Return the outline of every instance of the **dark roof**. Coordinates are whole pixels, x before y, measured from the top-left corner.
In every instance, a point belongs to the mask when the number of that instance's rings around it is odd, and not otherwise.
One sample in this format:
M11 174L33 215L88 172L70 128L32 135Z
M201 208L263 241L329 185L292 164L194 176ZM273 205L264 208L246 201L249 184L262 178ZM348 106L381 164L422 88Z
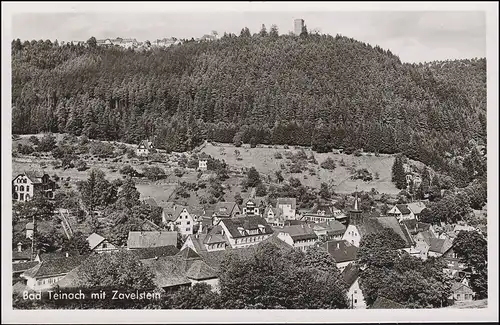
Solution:
M175 286L182 285L191 284L191 282L186 276L185 271L178 259L168 256L170 257L164 257L148 259L141 260L142 263L151 270L154 276L154 282L158 287L162 288Z
M356 260L357 256L357 252L358 248L345 240L333 240L321 244L335 260L338 263Z
M430 238L430 244L429 251L444 254L448 249L452 247L452 243L451 240L445 239L434 238Z
M165 256L171 256L175 255L180 252L179 251L179 250L176 246L170 245L166 246L152 247L146 248L136 249L129 251L139 259L146 259Z
M313 228L320 227L324 228L327 230L327 234L334 234L332 235L339 234L343 234L347 227L340 222L336 220L329 220L324 222L314 224Z
M411 212L407 205L403 204L397 204L396 206L401 213L405 215L408 214L412 213Z
M406 244L406 247L411 247L414 243L412 238L406 227L402 226L395 217L391 217L387 216L385 217L380 217L376 218L376 219L381 226L385 228L390 228L404 240Z
M220 213L221 212L230 214L235 208L235 206L237 206L236 202L218 202L217 204L216 202L214 209L216 214Z
M25 272L24 271L24 275L34 278L50 277L62 274L66 274L72 270L77 267L85 260L87 256L78 255L76 256L72 256L47 260L43 261Z
M379 296L377 298L371 307L371 309L403 309L406 307L403 305L383 297Z
M359 266L355 263L349 263L345 268L342 273L342 278L343 276L344 281L350 288L352 285L360 275L360 270Z
M156 247L165 246L177 246L177 232L165 231L136 231L134 232L130 231L128 237L127 246L129 249L140 248Z
M40 262L34 261L30 261L28 262L14 263L12 264L13 270L13 272L22 272L32 268L38 264Z
M245 216L228 219L222 219L221 221L226 227L230 233L233 238L237 238L241 237L250 236L248 233L249 230L259 230L259 235L266 234L272 234L273 232L272 228L268 224L265 219L259 216ZM244 230L244 234L241 234L238 229L238 227L242 227ZM261 231L259 225L265 226Z
M191 266L187 272L186 275L189 279L200 280L210 279L217 278L218 276L216 270L211 267L201 260L196 260Z
M28 171L24 173L25 176L30 179L32 183L42 183L42 178L45 174L39 172L33 171Z
M194 251L194 250L189 247L186 247L176 254L178 256L184 259L184 260L195 259L199 259L200 257L201 256Z
M12 260L30 260L31 258L31 250L24 250L20 252L17 250L13 250L12 253Z
M281 233L285 233L287 234L295 241L311 239L317 240L318 238L313 229L309 224L305 224L301 225L287 226L279 228L274 228L275 231Z
M44 261L62 258L66 258L68 254L68 256L76 256L80 255L79 252L75 251L67 252L58 251L47 253L43 253L39 251L38 254L40 261Z
M186 209L188 212L189 214L189 207L186 206L174 205L170 207L164 207L163 210L166 219L169 220L173 221L177 219L184 209Z

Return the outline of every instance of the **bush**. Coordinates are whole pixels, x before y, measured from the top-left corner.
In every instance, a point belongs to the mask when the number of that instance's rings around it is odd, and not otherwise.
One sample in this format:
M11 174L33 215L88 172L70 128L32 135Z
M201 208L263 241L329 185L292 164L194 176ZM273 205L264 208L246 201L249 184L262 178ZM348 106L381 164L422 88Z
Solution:
M321 163L321 168L329 170L334 170L336 167L335 161L330 157L329 156L326 160Z
M74 163L74 167L79 171L84 171L88 169L89 168L86 163L86 162L80 159L79 159Z
M260 183L256 188L256 196L262 197L263 196L267 195L267 190L266 186L262 183Z
M129 165L124 165L120 170L120 174L127 175L133 177L137 176L138 172L131 166Z
M362 155L361 151L359 150L357 150L353 153L355 154L353 155L358 157Z
M302 171L301 165L297 163L295 163L291 165L290 169L290 173L301 173Z
M90 152L91 154L101 158L105 158L110 157L111 159L114 155L114 149L112 145L107 143L97 142L93 142L90 146Z
M181 169L177 168L175 169L174 170L174 174L175 176L180 178L181 177L184 175L184 171Z
M283 157L281 153L279 152L277 152L274 154L274 158L277 159L282 159Z
M56 141L55 137L51 134L47 134L43 136L38 146L38 151L43 152L48 152L52 151L55 147L56 145Z
M34 136L30 136L29 141L34 145L39 145L40 143L40 139L39 141L38 137Z
M360 169L356 170L354 175L350 178L354 180L359 179L360 179L366 182L368 181L372 181L373 180L373 176L372 175L367 169L363 168L364 169Z
M148 179L153 180L157 180L162 179L166 177L166 173L165 172L162 168L155 166L151 167L146 167L143 169L143 173Z
M34 148L32 146L28 145L23 145L19 143L17 149L18 153L25 155L29 155L33 153L34 152Z

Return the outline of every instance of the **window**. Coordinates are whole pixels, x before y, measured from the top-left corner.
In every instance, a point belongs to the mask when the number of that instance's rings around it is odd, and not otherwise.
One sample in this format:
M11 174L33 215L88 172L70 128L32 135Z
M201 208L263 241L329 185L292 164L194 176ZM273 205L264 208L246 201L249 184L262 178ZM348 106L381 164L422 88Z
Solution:
M29 191L29 186L26 186L26 191Z
M354 294L357 294L357 290L354 290Z
M354 299L354 303L356 304L357 303L357 299Z
M23 201L24 201L24 193L20 193L20 200Z
M188 228L186 228L186 232L189 232L191 230L188 226Z
M190 221L187 221L187 225L190 225Z
M102 246L103 249L107 248L107 244L105 243L103 243Z
M26 194L26 200L29 200L30 199L30 195L28 194Z
M16 191L18 191L18 187L16 184L14 187L15 192Z
M24 187L22 184L20 187L20 191L24 191Z

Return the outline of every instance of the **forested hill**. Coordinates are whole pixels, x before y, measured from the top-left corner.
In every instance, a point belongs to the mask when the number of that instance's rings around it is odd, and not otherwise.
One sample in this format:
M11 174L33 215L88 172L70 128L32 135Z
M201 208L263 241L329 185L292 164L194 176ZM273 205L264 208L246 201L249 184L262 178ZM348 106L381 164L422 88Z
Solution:
M247 143L312 145L317 150L327 150L331 147L357 148L384 153L404 152L409 157L420 160L439 169L446 169L445 153L460 156L473 138L477 144L487 140L484 119L485 106L485 60L465 62L462 75L453 68L404 64L393 53L341 36L334 37L327 35L279 36L262 32L252 36L244 29L239 37L230 35L214 42L190 42L164 49L141 51L97 48L92 41L88 46L60 45L45 41L33 42L12 41L13 91L13 133L66 132L93 138L136 143L145 138L153 138L157 146L171 150L182 151L192 148L204 138L221 142L243 141Z

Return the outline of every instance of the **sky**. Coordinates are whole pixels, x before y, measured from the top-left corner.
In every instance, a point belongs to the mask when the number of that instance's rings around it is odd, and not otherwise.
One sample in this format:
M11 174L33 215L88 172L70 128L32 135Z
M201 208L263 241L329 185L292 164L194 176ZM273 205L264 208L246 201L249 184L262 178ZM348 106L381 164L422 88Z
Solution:
M384 48L399 56L403 62L421 62L438 60L486 57L486 18L484 12L478 11L328 11L319 12L271 11L199 12L114 12L56 12L20 13L12 15L12 37L24 40L40 39L84 41L93 36L98 39L119 37L126 38L135 38L140 41L174 36L178 38L198 38L215 30L221 35L225 32L238 34L243 27L248 27L252 33L258 32L263 24L269 29L272 24L276 24L281 35L293 30L293 21L297 18L304 19L308 30L318 29L321 33L334 35L338 34Z

